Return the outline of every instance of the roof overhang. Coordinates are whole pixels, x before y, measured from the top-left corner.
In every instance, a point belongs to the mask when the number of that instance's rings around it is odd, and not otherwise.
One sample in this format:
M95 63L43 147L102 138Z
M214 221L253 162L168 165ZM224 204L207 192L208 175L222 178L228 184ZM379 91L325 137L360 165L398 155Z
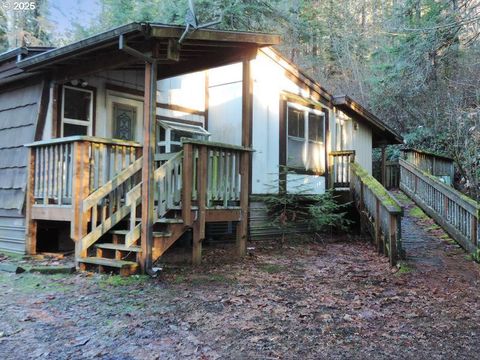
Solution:
M150 57L154 57L158 64L158 78L164 78L240 61L247 56L254 57L258 49L265 46L275 45L280 42L280 37L276 35L244 32L203 29L189 33L181 45L177 45L180 38L185 30L184 27L153 23L132 23L99 34L71 44L17 62L17 66L27 72L38 71L48 71L53 73L56 79L67 79L72 76L91 73L105 69L143 69L145 62L127 53L120 48L120 38L129 47ZM172 47L176 54L172 57Z
M302 83L306 87L312 91L318 94L320 100L326 105L330 107L332 106L332 98L331 94L316 81L299 68L298 66L288 59L279 51L272 47L266 47L261 50L263 54L264 54L270 58L283 68L286 72L286 77L293 77Z
M366 124L372 128L373 136L372 140L373 142L373 147L377 147L385 145L398 144L404 144L403 137L393 129L355 101L346 95L337 95L333 97L333 105L344 113L358 121Z

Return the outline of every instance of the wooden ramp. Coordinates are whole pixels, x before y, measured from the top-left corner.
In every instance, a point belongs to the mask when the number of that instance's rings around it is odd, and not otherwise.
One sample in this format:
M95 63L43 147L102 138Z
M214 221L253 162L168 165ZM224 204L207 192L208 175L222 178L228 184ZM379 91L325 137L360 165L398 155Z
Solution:
M480 204L457 191L452 187L447 185L436 177L430 174L411 163L401 159L399 161L401 175L400 182L400 189L410 198L427 214L432 218L454 239L468 252L478 260L480 260Z

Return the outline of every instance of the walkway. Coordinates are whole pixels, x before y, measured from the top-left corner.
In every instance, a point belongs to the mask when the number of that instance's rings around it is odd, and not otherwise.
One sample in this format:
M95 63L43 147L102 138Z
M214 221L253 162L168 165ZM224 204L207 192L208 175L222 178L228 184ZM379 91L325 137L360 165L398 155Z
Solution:
M410 266L421 272L431 272L433 277L445 279L450 279L455 278L455 282L464 281L471 285L480 278L480 266L471 260L470 256L442 229L430 218L409 198L402 191L394 191L393 193L405 208L405 212L402 222L402 236L403 246L406 252L406 263Z

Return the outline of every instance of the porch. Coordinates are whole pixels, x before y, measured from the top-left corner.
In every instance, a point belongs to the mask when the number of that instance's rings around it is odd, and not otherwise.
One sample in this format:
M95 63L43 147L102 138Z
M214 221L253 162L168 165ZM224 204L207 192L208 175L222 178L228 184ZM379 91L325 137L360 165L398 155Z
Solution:
M207 30L186 33L185 28L152 23L133 23L18 62L17 66L25 72L45 72L52 95L41 104L36 140L55 138L30 144L26 196L26 249L29 254L35 253L39 221L62 221L70 224L70 237L75 243L75 256L78 267L118 268L123 275L136 271L151 272L153 262L187 231L191 231L193 239L193 263L201 261L201 242L205 237L205 223L229 220L237 223L237 246L239 256L246 252L249 174L251 164L252 84L250 64L259 48L279 43L279 37L274 35ZM158 80L232 63L242 63L241 147L192 139L170 139L167 132L158 130ZM134 127L131 121L127 126L125 138L138 140L142 143L112 139L119 130L107 123L116 110L135 112L139 120ZM110 107L116 99L104 97L108 89L116 95L125 89L119 87L129 83L128 71L134 80L132 91L139 107ZM116 76L109 76L107 81L113 81L114 89L107 83L88 85L96 75L105 76L105 71L117 71ZM77 100L66 107L66 88L69 98ZM103 138L93 136L100 128ZM103 91L98 103L96 92Z
M133 142L84 136L74 136L29 144L30 154L30 165L27 198L27 215L33 224L40 220L69 222L70 226L70 236L75 242L76 259L81 269L91 265L110 268L119 268L121 273L135 272L142 261L145 251L151 251L153 262L157 259L187 231L192 231L193 241L193 263L201 262L201 240L205 238L205 225L210 222L236 222L239 228L237 241L238 253L242 253L246 243L240 227L246 226L245 212L245 202L248 197L248 179L244 176L251 150L243 147L183 138L180 152L156 157L170 158L157 162L154 173L154 180L152 189L154 213L152 228L153 243L149 250L141 240L143 212L141 206L142 198L142 145ZM31 227L29 250L34 253L36 246L35 227Z

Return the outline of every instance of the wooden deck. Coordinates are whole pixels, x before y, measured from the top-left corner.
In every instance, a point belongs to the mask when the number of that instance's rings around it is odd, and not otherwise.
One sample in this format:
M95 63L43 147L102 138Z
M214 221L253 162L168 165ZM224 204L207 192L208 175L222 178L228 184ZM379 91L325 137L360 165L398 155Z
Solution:
M121 273L126 274L130 263L141 263L141 254L145 248L142 237L142 165L141 146L135 143L88 137L75 137L38 142L30 145L30 183L28 189L27 213L29 226L29 247L32 254L35 250L37 220L70 221L71 237L76 243L75 254L80 268L94 266L121 269ZM193 263L201 262L201 242L205 237L205 224L209 222L232 221L240 223L246 219L246 203L242 201L242 193L248 192L248 182L242 176L251 150L238 146L202 141L184 140L183 150L170 157L154 170L154 219L151 252L156 260L178 239L187 231L193 231ZM135 272L139 267L131 265L130 269ZM117 260L118 266L113 265Z

